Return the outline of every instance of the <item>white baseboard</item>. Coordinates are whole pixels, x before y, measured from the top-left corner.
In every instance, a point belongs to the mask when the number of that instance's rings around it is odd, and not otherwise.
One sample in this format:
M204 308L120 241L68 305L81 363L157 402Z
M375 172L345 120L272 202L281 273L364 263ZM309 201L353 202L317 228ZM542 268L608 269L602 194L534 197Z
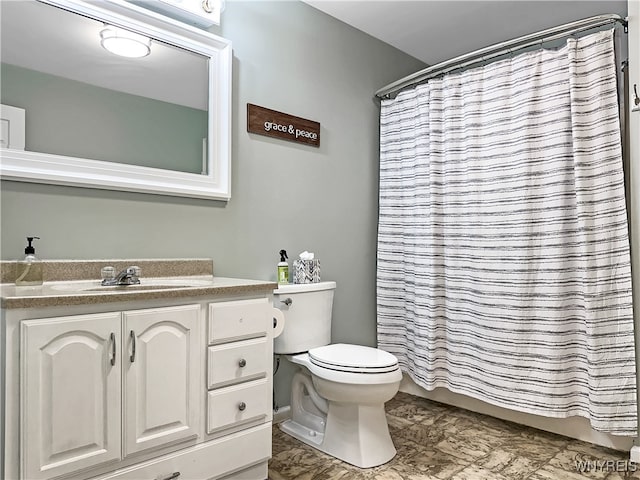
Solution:
M630 453L630 461L637 463L640 463L640 446L635 445L631 448Z

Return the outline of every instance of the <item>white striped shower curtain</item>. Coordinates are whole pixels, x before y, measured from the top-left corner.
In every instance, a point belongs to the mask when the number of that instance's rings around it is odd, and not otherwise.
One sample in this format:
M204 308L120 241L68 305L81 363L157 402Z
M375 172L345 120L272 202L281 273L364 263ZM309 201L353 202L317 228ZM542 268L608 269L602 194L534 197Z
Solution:
M612 29L567 41L563 48L525 53L485 66L435 79L382 102L377 290L379 347L398 356L402 369L427 391L440 386L509 409L552 417L584 416L596 430L621 435L636 434L635 370L630 265Z

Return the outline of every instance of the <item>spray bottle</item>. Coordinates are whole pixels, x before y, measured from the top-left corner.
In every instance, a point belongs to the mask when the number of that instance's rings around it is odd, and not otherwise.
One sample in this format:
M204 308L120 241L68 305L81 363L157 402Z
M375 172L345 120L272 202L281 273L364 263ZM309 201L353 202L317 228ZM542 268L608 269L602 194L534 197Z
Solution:
M287 260L288 258L286 250L280 250L279 255L280 253L280 261L277 266L277 278L278 284L289 284L289 266Z

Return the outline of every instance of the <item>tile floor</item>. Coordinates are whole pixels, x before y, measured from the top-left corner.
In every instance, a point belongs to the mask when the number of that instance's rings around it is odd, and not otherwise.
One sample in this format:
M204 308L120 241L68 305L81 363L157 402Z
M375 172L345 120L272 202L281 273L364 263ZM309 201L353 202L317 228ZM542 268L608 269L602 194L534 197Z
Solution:
M273 432L273 455L269 465L270 480L444 480L574 480L600 479L607 480L640 479L640 463L637 472L632 472L633 465L624 472L626 453L595 446L587 443L438 403L400 392L386 407L391 434L398 452L393 460L384 465L369 469L359 469L309 447L285 434L275 425ZM606 467L582 473L577 470L575 461L592 461L610 461Z

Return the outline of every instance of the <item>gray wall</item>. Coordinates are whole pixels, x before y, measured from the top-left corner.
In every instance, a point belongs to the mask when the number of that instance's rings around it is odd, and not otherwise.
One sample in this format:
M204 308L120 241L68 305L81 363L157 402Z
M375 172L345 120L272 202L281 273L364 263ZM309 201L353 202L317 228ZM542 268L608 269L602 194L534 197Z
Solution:
M202 170L202 139L206 137L207 127L207 111L197 109L109 89L8 64L2 63L0 71L0 95L4 104L26 109L26 150L174 170L199 174Z
M39 235L38 256L51 259L213 257L217 275L275 280L279 249L285 248L293 257L304 250L314 251L322 263L322 278L338 281L334 307L333 340L374 346L376 341L375 283L378 165L378 106L372 97L376 89L424 66L420 62L300 2L227 2L222 27L211 30L233 41L233 177L231 201L226 203L139 194L2 181L1 202L1 258L10 260L22 255L25 235ZM319 149L246 133L246 106L248 102L321 122L321 147ZM288 386L291 368L284 366L276 377L276 397L279 404L288 404Z

